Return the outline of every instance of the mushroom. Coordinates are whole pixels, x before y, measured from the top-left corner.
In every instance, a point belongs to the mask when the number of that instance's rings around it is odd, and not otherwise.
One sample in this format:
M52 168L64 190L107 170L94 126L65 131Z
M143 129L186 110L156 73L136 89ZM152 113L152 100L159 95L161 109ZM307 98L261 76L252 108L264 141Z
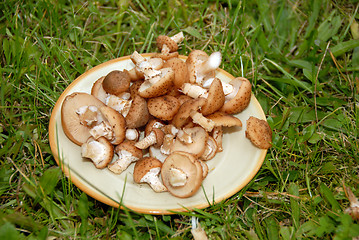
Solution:
M184 102L180 107L177 113L173 118L171 122L176 128L180 128L182 127L190 121L191 115L190 117L191 111L197 111L204 105L207 100L204 98L199 97L201 98L191 99L189 100Z
M146 125L149 119L150 115L148 110L147 103L145 99L138 95L135 95L132 100L131 106L125 118L127 128L138 128L143 126Z
M200 157L203 160L207 161L213 159L217 152L217 144L214 138L210 136L208 136L208 138L206 142L205 149L203 153Z
M174 72L171 68L162 68L161 70L160 68L158 75L151 77L146 81L146 80L143 82L138 90L138 94L143 97L146 98L151 98L160 96L165 94L171 90L169 89L173 86Z
M185 128L182 130L192 138L192 142L190 143L181 141L177 136L171 147L171 152L182 151L192 154L195 157L200 157L203 153L205 150L206 144L208 137L208 133L201 127L195 127L191 128Z
M95 166L97 168L101 169L106 167L111 161L112 160L114 155L113 146L106 138L102 137L98 138L97 140L92 137L89 137L87 141L81 145L81 153L82 157L86 158L91 159L91 160Z
M96 80L91 89L91 95L95 96L98 99L104 103L105 103L105 100L108 95L108 94L103 88L102 84L105 77L106 76L104 76Z
M259 119L255 117L252 116L246 121L247 125L245 135L256 147L263 149L267 149L271 147L272 137L272 131L267 121Z
M149 99L147 104L148 106L149 113L153 116L161 120L172 120L174 116L178 111L179 107L180 109L180 104L176 97L166 95L158 97L152 98Z
M210 119L203 116L203 114L198 112L194 110L193 109L190 113L190 115L194 123L198 124L202 127L208 132L211 132L213 129L215 125L214 121L213 121Z
M131 80L129 74L125 71L114 70L112 71L106 75L102 83L103 89L108 93L113 95L117 95L128 90L129 89Z
M123 92L120 96L112 95L112 94L107 96L105 100L106 105L114 109L120 113L125 117L126 117L131 107L132 101L133 100L129 99L130 95L131 94L127 92Z
M216 126L213 128L212 135L213 139L216 141L217 147L217 152L222 152L223 150L222 141L223 143L223 131L222 126Z
M167 187L168 191L173 195L177 197L184 198L192 196L198 191L200 187L203 180L203 172L201 163L192 155L186 152L177 151L179 152L174 152L167 157L162 166L161 175L163 184Z
M133 128L127 128L126 131L125 135L125 139L132 141L138 141L140 134L138 130L139 129Z
M89 126L85 123L81 117L81 113L84 112L78 110L84 107L92 106L98 109L106 105L95 97L87 93L75 92L66 97L62 103L61 112L61 117L62 127L67 137L73 142L78 145L83 145L91 135L89 131L90 130Z
M111 129L113 133L113 137L109 137L108 139L112 144L117 145L124 141L126 132L126 125L125 118L118 112L110 107L106 106L104 106L100 108L100 112L101 112L105 120L101 123L106 123L106 125L110 126L110 131ZM109 130L103 128L101 127L103 126L97 125L91 129L90 132L93 136L99 135L102 136L107 136ZM93 133L98 133L96 134Z
M178 56L178 51L177 53L178 47L178 43L179 43L184 39L183 32L181 32L171 37L169 37L165 35L161 35L157 37L156 42L157 46L160 51L160 53L155 54L155 57L159 57L165 60L169 60L170 59Z
M232 115L227 114L222 112L216 112L207 116L206 117L214 122L215 126L230 127L235 127L233 126L242 127L242 123L240 119Z
M203 105L201 109L201 113L205 116L213 113L220 109L223 105L225 101L225 95L223 91L221 79L215 78L212 82L208 91L207 102Z
M136 147L142 149L146 149L151 146L153 145L155 147L159 147L161 146L163 141L164 135L163 131L157 128L153 128L151 132L145 137L139 141L135 144Z
M167 60L163 65L163 68L168 68L166 67L172 68L174 72L174 76L173 83L176 88L180 89L184 83L189 82L188 74L188 70L187 65L184 61L179 58L175 57L177 58L172 58Z
M117 155L118 155L118 159L114 162L109 164L108 167L109 170L117 174L119 174L126 170L130 164L138 160L143 157L143 153L141 149L135 147L135 142L133 141L125 141L120 144L116 146L114 150Z
M230 81L230 83L234 88L233 92L229 94L225 97L225 101L223 105L220 110L220 111L224 112L228 114L235 114L241 112L249 105L251 97L251 84L248 79L240 77L238 77Z
M125 71L129 74L131 81L131 82L135 82L139 80L141 80L145 78L144 73L139 68L135 66L135 67L129 70L123 70ZM162 59L158 57L153 57L151 58L146 60L151 67L152 68L156 70L158 70L162 68L164 63ZM146 59L141 57L142 61ZM135 61L134 63L136 64Z
M220 52L215 52L208 56L204 51L200 50L194 50L189 54L187 59L186 62L188 67L189 81L191 83L195 83L201 86L202 86L202 82L206 79L215 77L215 71L219 66L221 62L222 58Z
M159 175L162 166L162 162L155 158L151 157L144 157L137 161L134 167L133 176L135 182L138 183L148 183L152 189L156 192L162 192L167 191L167 189L160 180Z

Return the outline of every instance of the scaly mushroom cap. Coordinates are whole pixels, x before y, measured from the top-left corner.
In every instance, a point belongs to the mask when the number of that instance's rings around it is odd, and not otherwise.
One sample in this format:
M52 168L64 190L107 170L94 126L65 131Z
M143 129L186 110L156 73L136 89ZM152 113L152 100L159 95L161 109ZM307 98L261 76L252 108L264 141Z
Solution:
M98 99L104 103L105 103L106 99L106 98L108 94L103 88L102 84L105 77L104 76L100 78L93 84L91 91L91 95L95 96Z
M126 134L126 125L125 118L118 112L112 108L107 106L105 106L100 108L100 111L104 117L110 125L111 126L114 133L114 138L111 142L112 144L117 145L123 142L125 138Z
M228 114L235 114L241 112L249 105L251 97L251 84L248 79L240 77L238 77L230 81L230 84L233 85L235 90L230 94L225 97L225 102L220 110L220 111L224 112Z
M217 78L215 78L212 83L209 89L206 104L203 105L201 109L201 113L205 116L215 112L220 109L223 105L225 101L225 97L222 86L221 80Z
M86 142L81 145L81 153L82 157L88 158L92 161L96 168L97 168L101 169L106 167L111 161L113 157L114 153L113 145L104 137L101 137L96 140L92 137L90 137Z
M162 51L163 45L165 45L169 48L169 52L174 52L178 50L178 44L173 40L169 37L165 35L161 35L157 37L156 42L157 48L160 50L158 51Z
M66 96L65 100L63 102L61 109L61 117L62 127L64 132L69 139L77 145L81 145L86 142L91 135L89 132L90 128L83 124L81 124L81 120L79 117L78 111L81 107L86 106L94 106L98 108L98 109L106 105L98 99L92 95L85 93L75 92L70 95Z
M267 121L259 119L255 117L251 116L247 121L247 125L245 133L246 137L257 147L263 149L267 149L271 147L272 137L272 131Z
M171 58L165 62L163 66L164 68L168 67L173 69L174 71L174 76L173 83L176 88L180 89L184 83L189 82L188 74L188 70L187 65L184 61L179 58Z
M126 124L128 128L136 128L144 126L148 122L150 114L149 114L146 100L140 96L139 95L135 95L132 102L130 109L125 119L126 120Z
M201 164L195 157L188 153L184 152L174 152L167 157L162 166L161 175L163 184L167 187L168 191L173 195L177 197L184 198L192 196L198 191L202 183L203 179L203 169Z
M132 100L136 94L137 95L138 95L138 91L140 87L144 81L142 80L134 82L133 82L130 87L129 90Z
M153 84L149 81L144 81L138 90L138 93L141 97L146 98L150 98L157 97L163 95L165 95L170 89L173 86L174 72L171 68L164 68L160 69L161 73L161 77L157 82Z
M166 95L158 97L149 99L147 105L148 103L148 109L150 114L155 117L161 120L172 120L174 116L178 111L180 107L180 104L176 97Z
M102 86L103 84L103 88L106 92L110 94L117 95L128 90L130 86L131 80L130 76L127 72L123 71L114 70L107 74L103 81Z
M215 126L230 127L236 126L241 127L242 127L242 123L241 120L236 117L232 115L226 114L222 112L216 112L205 117L212 120L215 124Z

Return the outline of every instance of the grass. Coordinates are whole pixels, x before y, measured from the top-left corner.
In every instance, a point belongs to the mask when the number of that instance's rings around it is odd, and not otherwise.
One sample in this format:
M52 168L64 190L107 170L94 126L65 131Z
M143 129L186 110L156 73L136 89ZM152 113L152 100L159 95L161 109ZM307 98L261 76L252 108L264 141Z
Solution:
M97 239L101 238L136 239L191 239L190 226L191 217L196 216L211 239L351 239L359 234L359 224L343 211L350 205L342 186L350 187L355 195L359 197L359 104L359 26L358 1L298 1L240 0L216 1L152 1L125 0L113 1L15 1L0 2L0 71L1 75L0 106L1 117L0 130L0 217L0 239L43 239L55 237L61 239ZM137 51L142 52L156 51L154 41L159 34L171 35L183 30L186 38L179 52L186 55L193 49L200 49L207 52L220 51L223 56L222 67L235 76L244 76L253 83L253 91L263 108L273 131L273 146L268 152L264 164L254 179L243 189L228 199L208 208L187 213L164 216L151 216L110 207L88 197L64 177L55 162L50 150L47 129L52 108L63 90L77 77L87 70L105 61Z

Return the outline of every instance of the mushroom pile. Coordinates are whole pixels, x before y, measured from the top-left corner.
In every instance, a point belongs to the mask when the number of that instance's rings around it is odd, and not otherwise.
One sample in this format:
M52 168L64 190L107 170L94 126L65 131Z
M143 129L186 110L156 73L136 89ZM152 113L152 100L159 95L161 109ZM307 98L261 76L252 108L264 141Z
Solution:
M185 38L181 32L171 37L162 35L157 38L158 51L147 58L135 51L130 57L134 66L130 69L112 71L97 80L92 86L91 93L77 92L68 95L63 102L61 111L62 127L67 137L81 148L81 156L91 160L96 168L106 168L115 174L121 174L132 164L134 164L133 177L134 182L139 184L146 183L156 192L169 192L176 197L185 198L195 194L208 174L207 162L215 157L216 153L223 151L222 140L224 128L242 127L242 121L233 115L239 113L249 105L251 97L251 84L246 78L238 77L226 83L216 77L216 71L221 63L222 57L220 52L214 52L209 55L201 50L192 50L185 60L178 57L178 44ZM256 147L264 149L271 147L272 133L268 123L255 117L250 117L247 121L247 127L245 135Z

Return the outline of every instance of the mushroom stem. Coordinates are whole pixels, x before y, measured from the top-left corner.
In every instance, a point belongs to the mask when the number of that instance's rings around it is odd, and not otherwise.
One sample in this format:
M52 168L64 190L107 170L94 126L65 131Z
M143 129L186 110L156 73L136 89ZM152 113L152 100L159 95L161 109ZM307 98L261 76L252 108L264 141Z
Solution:
M198 221L198 218L197 218L193 216L192 219L192 227L191 232L193 236L194 240L208 240L207 234L206 233Z
M215 122L210 119L209 119L205 117L200 113L196 111L192 110L190 114L191 118L192 118L193 122L198 124L202 127L208 132L211 132L213 129L215 125Z
M183 32L180 32L176 34L171 37L170 37L174 42L179 43L183 41L184 37L184 36Z
M151 131L150 134L145 137L139 141L135 144L136 147L141 149L145 149L154 144L158 142L157 141L156 135L154 131Z
M186 83L184 83L182 87L182 92L188 96L193 97L191 98L195 98L202 97L207 98L208 94L208 91L200 86L196 84Z
M215 70L220 66L222 58L220 52L214 52L209 56L207 60L202 63L201 64L198 68L196 73L198 81L201 82L204 76L208 73Z
M184 186L186 183L188 178L185 172L184 172L180 169L174 168L170 168L169 173L170 178L169 179L169 184L170 182L171 186L176 187Z
M149 184L152 189L156 192L162 192L167 191L167 189L163 184L159 178L158 176L161 169L160 167L156 167L158 168L153 168L142 177L141 182L144 182Z
M132 61L136 64L139 64L137 63L142 62L146 60L145 58L136 51L134 51L132 55L130 57Z
M106 121L102 121L101 123L91 128L89 132L90 132L91 136L92 136L96 139L97 139L102 136L109 140L109 141L113 140L115 136L112 127Z
M118 160L108 166L109 170L110 170L115 173L118 174L122 173L125 169L126 170L131 163L136 161L140 158L134 156L129 152L125 150L122 150L118 152L118 156L119 156Z
M82 157L88 158L92 160L96 165L102 162L105 154L106 149L104 145L101 143L97 141L91 141L87 143L84 143L81 147L81 153Z
M114 109L120 113L125 117L126 117L130 109L132 102L132 100L128 100L114 95L110 95L106 98L105 103L106 105Z

